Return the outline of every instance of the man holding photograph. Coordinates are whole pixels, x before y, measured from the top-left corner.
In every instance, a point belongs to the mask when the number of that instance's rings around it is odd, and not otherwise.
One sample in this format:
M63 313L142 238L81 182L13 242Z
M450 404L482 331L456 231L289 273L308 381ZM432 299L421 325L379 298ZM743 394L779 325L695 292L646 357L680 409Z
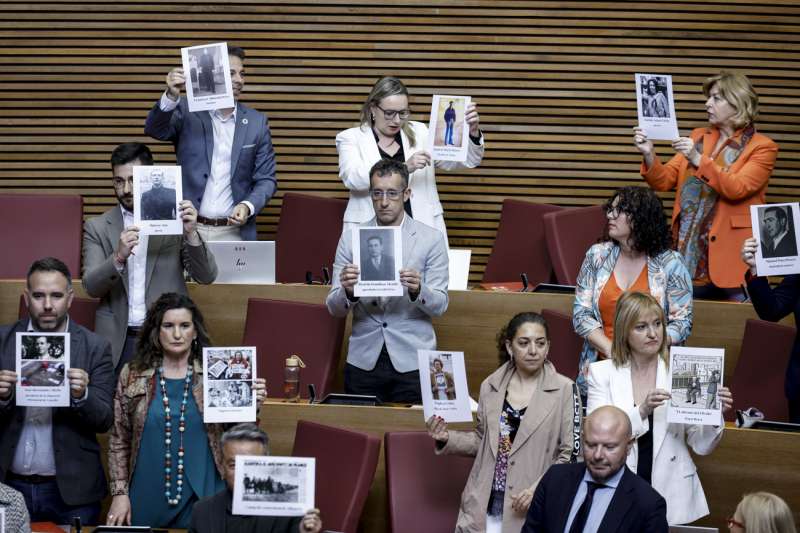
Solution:
M255 456L269 456L268 435L253 423L241 423L224 432L221 439L223 454L224 477L228 488L210 497L203 499L196 503L193 509L189 533L241 533L260 532L283 533L318 533L323 529L318 509L309 509L303 517L279 517L232 515L232 505L235 476L236 455Z
M145 124L145 133L155 139L172 142L175 147L177 162L182 168L183 196L198 206L198 226L204 240L257 240L255 218L276 190L275 159L268 122L266 116L240 103L239 99L244 87L244 50L238 47L228 47L233 95L237 105L233 108L190 113L186 99L180 96L187 80L182 68L173 68L166 76L167 89L148 114Z
M345 391L350 394L375 395L384 402L421 403L421 394L417 353L418 349L436 350L436 340L431 318L442 315L448 307L448 254L443 234L405 214L404 203L412 195L408 185L408 171L404 163L384 158L370 169L370 194L376 217L360 226L401 226L403 256L399 276L405 294L394 297L355 297L354 288L359 279L360 269L353 262L352 233L345 231L339 241L334 265L333 286L325 302L332 316L345 316L352 310L353 322L345 370Z
M164 170L155 167L150 174L151 184L151 188L141 194L142 220L175 220L176 192L174 188L169 188L164 186Z
M71 320L67 316L73 296L70 272L64 263L54 257L35 261L29 269L24 296L30 318L21 320L13 325L0 328L0 480L22 493L33 521L50 521L60 524L71 523L74 516L79 516L83 523L97 524L101 501L107 493L107 485L100 459L100 448L95 435L106 432L111 426L113 418L111 403L114 382L109 342ZM18 407L14 393L18 377L15 371L16 332L68 332L70 336L70 352L71 366L67 371L70 391L70 406L58 408L44 407Z

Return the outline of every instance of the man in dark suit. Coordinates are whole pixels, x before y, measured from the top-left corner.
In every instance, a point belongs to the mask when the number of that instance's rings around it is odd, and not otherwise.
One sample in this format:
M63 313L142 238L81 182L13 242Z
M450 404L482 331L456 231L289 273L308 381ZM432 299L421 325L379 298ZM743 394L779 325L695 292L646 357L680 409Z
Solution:
M106 432L112 424L113 371L109 342L68 319L68 312L73 296L70 273L65 264L56 258L46 258L34 262L28 273L24 297L30 317L10 326L0 327L0 479L23 494L33 521L51 521L61 524L71 523L74 516L80 517L84 523L96 524L102 500L107 493L107 485L100 458L100 447L95 435ZM21 407L16 405L15 387L18 377L15 370L16 333L25 331L68 332L70 336L70 367L67 372L70 391L70 407Z
M367 240L367 255L361 261L363 268L361 275L363 280L373 281L394 280L393 258L383 252L383 241L381 237L377 235L372 235Z
M243 423L235 426L224 433L222 437L223 460L225 479L228 488L213 496L202 499L193 508L189 533L248 533L252 532L277 533L318 533L323 529L318 509L311 509L302 517L247 516L232 514L232 500L235 475L235 459L237 455L256 456L269 456L268 439L267 434L253 423Z
M630 422L626 413L615 406L604 406L594 411L586 418L582 438L584 463L553 465L540 480L533 497L522 533L640 533L667 533L669 529L666 518L666 502L649 484L626 467L626 458L633 442Z
M187 100L179 95L187 80L182 68L171 69L166 78L167 89L148 114L145 124L145 133L153 138L172 142L175 147L177 162L182 168L183 196L199 208L198 226L204 240L257 240L255 218L276 190L275 157L266 116L240 103L239 99L244 86L244 50L238 47L228 47L233 94L236 104L234 108L189 113Z
M155 168L151 172L150 176L152 183L152 187L141 195L142 220L175 220L176 216L176 206L177 202L175 189L163 187L164 173L162 169Z
M787 214L782 207L774 206L765 209L763 217L763 224L764 232L768 240L762 250L763 257L768 258L773 258L791 256L797 255L796 239L793 227L788 227L790 226Z

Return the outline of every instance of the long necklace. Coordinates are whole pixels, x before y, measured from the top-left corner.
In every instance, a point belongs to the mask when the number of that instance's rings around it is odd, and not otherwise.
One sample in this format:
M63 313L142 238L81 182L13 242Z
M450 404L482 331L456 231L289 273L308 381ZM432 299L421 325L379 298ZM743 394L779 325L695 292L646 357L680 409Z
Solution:
M165 496L169 505L176 506L180 502L183 488L184 464L184 445L183 441L185 429L185 413L188 402L188 397L193 371L189 365L184 382L183 395L180 408L180 416L178 425L179 441L177 468L175 479L176 487L175 498L172 498L171 480L172 476L172 461L171 450L172 434L171 411L169 404L169 400L166 389L166 383L162 366L158 369L159 379L165 413Z

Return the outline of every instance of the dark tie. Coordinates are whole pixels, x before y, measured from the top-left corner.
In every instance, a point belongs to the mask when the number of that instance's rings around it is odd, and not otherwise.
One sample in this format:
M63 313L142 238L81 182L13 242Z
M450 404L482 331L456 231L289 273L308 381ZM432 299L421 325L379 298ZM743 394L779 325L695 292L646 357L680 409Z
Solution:
M594 493L599 488L605 487L606 485L593 482L594 481L587 481L587 493L577 513L569 530L569 533L582 533L586 524L592 505Z

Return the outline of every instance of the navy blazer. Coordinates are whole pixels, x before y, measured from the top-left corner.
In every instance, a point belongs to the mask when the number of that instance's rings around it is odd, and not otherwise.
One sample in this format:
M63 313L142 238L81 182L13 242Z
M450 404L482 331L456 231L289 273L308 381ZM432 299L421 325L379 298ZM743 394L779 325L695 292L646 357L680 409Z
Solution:
M666 501L646 482L623 465L625 470L598 530L599 533L668 533L669 527L666 518ZM552 465L541 479L536 489L521 533L563 533L577 491L585 472L584 462Z
M261 211L276 190L276 163L267 116L237 102L235 128L231 158L231 188L234 205L247 200L254 206L255 212L241 228L241 237L246 240L256 240L256 215ZM208 111L189 113L186 97L181 97L177 107L171 112L162 112L158 101L148 114L145 124L145 133L155 139L172 142L175 148L177 162L182 168L183 198L190 200L199 209L210 172L214 142L212 120Z
M93 504L103 499L107 493L107 484L100 457L100 447L95 434L107 432L113 421L112 395L114 388L114 379L110 343L70 319L68 330L70 334L70 367L84 369L89 375L88 397L79 406L53 408L53 444L57 474L57 482L62 499L68 504L75 506ZM4 479L11 465L24 422L25 407L17 407L13 396L11 402L0 408L0 479ZM0 369L15 370L16 333L27 331L28 319L23 319L13 325L0 327Z

